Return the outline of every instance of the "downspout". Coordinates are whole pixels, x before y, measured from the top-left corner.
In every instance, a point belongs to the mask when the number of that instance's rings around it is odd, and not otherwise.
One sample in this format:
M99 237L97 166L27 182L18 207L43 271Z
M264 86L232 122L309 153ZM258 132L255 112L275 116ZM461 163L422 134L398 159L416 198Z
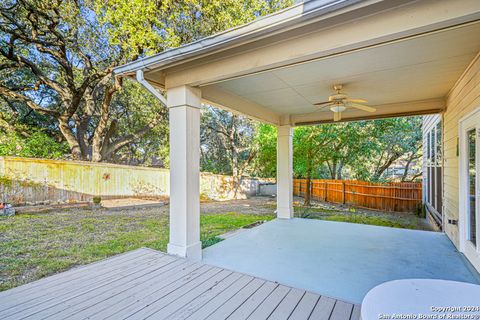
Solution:
M142 69L136 71L136 80L151 93L166 106L167 106L167 101L165 97L147 81L144 77L144 73Z

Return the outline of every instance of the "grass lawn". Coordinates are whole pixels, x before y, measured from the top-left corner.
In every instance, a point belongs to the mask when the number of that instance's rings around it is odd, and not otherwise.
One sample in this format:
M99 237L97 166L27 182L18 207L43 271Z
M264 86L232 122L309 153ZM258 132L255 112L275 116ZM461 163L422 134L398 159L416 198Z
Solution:
M414 214L404 213L389 213L364 210L346 210L305 207L301 206L295 206L294 208L296 217L324 220L362 224L400 228L408 229L431 230L424 220Z
M303 206L303 199L297 197L294 206L295 217L343 222L400 228L420 230L431 230L431 227L427 224L425 220L413 213L391 213L350 207L320 202L313 202L311 206ZM270 201L269 203L263 205L263 207L275 210L276 204Z
M414 229L420 229L418 225L408 219L406 220L392 219L388 217L369 216L362 214L326 214L328 215L320 214L313 214L308 216L308 218L315 219L343 222L363 224L379 226L393 227L397 228Z
M0 291L8 289L67 269L73 266L85 264L117 254L145 246L165 252L168 240L168 207L137 210L110 211L106 210L75 209L35 214L21 214L14 217L0 217ZM260 220L271 220L273 215L264 213L260 214L244 214L236 212L216 212L214 213L203 213L201 217L201 239L204 247L213 244L221 240L217 236L231 230L237 229Z

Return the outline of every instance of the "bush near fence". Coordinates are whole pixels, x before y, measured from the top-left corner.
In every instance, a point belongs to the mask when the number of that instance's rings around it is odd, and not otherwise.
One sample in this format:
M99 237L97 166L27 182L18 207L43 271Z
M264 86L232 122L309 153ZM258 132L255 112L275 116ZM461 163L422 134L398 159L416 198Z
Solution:
M422 202L422 183L394 182L376 183L354 180L337 180L311 179L311 199L341 204L345 204L365 208L385 211L406 212L416 212L419 206ZM307 189L307 179L294 179L294 195L303 197Z

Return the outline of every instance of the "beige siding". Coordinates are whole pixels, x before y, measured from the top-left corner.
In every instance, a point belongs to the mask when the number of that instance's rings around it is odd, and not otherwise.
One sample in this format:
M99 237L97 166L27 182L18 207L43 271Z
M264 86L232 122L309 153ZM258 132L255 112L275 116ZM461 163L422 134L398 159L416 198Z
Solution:
M444 214L445 220L452 219L459 220L459 187L458 160L457 151L459 120L473 111L480 107L480 55L477 56L447 96L447 108L443 116L444 120ZM459 237L458 226L445 223L445 230L447 234L456 246L459 247Z

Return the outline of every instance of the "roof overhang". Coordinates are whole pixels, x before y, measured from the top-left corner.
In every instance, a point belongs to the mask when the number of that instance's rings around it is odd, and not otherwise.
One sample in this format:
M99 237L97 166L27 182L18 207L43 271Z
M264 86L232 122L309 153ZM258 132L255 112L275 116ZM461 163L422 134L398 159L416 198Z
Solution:
M145 79L158 88L166 89L182 85L202 87L202 96L205 102L273 124L306 124L332 121L330 112L318 112L313 106L314 102L325 100L335 82L346 84L345 89L350 95L367 99L379 110L373 114L354 110L345 112L344 120L352 120L435 113L443 110L445 96L464 70L480 50L480 0L425 0L421 1L399 0L347 0L343 1L313 0L292 7L248 24L193 43L133 62L115 69L116 75L133 76L137 70L143 70Z
M274 34L297 28L302 24L305 24L314 18L353 4L364 0L316 0L310 1L302 2L288 8L255 20L251 22L176 48L163 52L126 64L115 69L115 73L119 75L132 75L137 70L141 68L147 71L167 68L190 61L196 58L226 50L253 41L272 36Z

